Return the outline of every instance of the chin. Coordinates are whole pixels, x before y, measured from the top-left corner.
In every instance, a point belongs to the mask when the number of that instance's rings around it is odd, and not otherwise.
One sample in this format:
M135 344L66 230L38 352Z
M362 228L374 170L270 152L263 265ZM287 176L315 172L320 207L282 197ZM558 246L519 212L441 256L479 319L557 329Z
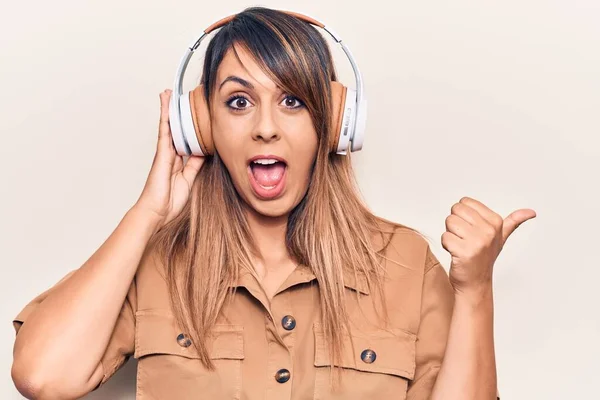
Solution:
M291 204L291 202L284 197L276 200L266 201L254 198L254 199L247 203L250 209L255 213L261 216L271 218L276 218L287 217L292 210L295 206L295 204Z

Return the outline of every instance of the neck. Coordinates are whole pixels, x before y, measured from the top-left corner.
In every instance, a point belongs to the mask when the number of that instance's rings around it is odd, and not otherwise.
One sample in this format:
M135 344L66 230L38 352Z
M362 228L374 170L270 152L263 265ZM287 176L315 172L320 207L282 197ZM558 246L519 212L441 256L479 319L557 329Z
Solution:
M258 269L269 269L290 261L291 257L288 251L285 238L287 230L288 214L278 217L270 217L259 214L252 209L247 209L247 221L258 251L256 262Z

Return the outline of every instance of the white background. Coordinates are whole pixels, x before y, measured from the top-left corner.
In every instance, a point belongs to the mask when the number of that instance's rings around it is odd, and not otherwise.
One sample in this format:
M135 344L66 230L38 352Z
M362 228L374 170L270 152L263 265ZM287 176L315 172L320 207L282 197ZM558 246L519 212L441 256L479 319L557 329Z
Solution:
M253 4L307 13L335 29L349 46L363 71L369 102L368 134L363 151L354 156L359 185L370 206L380 215L417 228L431 237L433 251L447 268L450 258L439 242L450 207L463 196L475 197L504 216L518 208L534 208L539 217L522 225L509 240L495 267L495 328L499 383L502 399L591 399L597 396L600 325L597 255L600 158L600 3L594 0L422 1L393 2L388 0L352 1L265 1L259 4L240 1L37 1L31 2L3 1L0 17L0 124L3 142L0 146L0 253L2 257L0 391L1 399L21 399L10 378L14 332L11 320L28 301L82 263L99 247L140 194L154 155L160 91L171 86L183 50L211 23ZM93 399L134 399L136 361L132 359L104 388L86 398ZM336 61L347 86L353 86L347 62L335 47ZM200 70L189 71L197 79Z

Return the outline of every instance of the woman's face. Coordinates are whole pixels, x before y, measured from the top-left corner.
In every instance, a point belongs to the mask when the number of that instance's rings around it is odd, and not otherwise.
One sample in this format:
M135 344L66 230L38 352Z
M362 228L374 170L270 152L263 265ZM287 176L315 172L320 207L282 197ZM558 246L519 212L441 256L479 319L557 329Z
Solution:
M211 101L211 123L214 145L230 174L237 191L247 204L261 215L275 217L287 215L303 198L308 188L311 170L317 152L318 140L309 112L300 100L280 90L272 80L265 74L247 51L236 45L236 50L242 63L240 63L231 49L227 52L218 69L216 82Z

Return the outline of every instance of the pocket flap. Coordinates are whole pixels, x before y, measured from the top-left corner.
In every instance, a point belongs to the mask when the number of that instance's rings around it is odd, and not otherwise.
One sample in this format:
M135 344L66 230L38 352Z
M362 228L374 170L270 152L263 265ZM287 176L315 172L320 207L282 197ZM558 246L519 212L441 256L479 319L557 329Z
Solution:
M378 330L371 332L352 333L352 335L344 338L341 361L334 366L368 372L392 374L413 380L415 369L415 353L416 335L401 329L392 329L388 331ZM321 324L315 323L313 327L315 338L315 359L314 364L316 367L331 366L329 349ZM372 350L371 355L375 355L374 360L370 362L364 362L360 355L366 350Z
M157 310L138 310L136 314L135 345L134 358L139 358L151 354L170 354L195 359L199 358L195 345L186 339L181 340L180 334L186 334L180 331L173 315ZM243 326L237 325L220 324L214 326L213 335L207 339L210 359L244 359L243 332Z

